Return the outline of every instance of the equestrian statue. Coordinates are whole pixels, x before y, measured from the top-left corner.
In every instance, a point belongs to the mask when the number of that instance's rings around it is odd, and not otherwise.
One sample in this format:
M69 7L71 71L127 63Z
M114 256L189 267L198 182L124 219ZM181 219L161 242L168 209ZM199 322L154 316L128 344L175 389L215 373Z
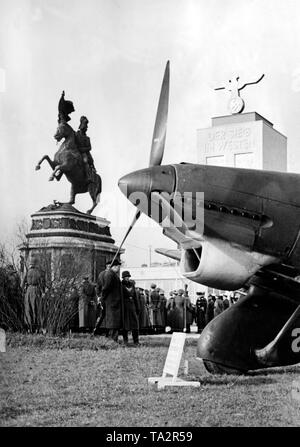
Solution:
M52 161L48 155L44 155L37 165L35 169L39 171L42 161L47 160L53 171L48 181L60 180L64 173L71 186L71 190L69 204L74 205L76 194L89 192L93 202L92 208L86 212L90 215L99 202L102 189L102 184L101 177L97 174L91 153L91 146L90 139L86 134L88 127L88 120L84 115L80 119L80 124L77 133L68 123L70 120L69 114L75 110L72 101L65 100L63 90L58 106L58 126L54 138L59 142L64 139L58 150L55 154Z

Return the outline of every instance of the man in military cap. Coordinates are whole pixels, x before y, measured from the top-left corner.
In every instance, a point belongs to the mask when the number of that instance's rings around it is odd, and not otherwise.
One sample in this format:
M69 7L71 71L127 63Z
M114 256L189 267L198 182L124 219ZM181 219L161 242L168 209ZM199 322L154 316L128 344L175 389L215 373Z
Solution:
M123 271L122 274L123 298L124 305L123 326L123 335L124 343L127 344L128 342L128 332L131 331L133 339L135 345L139 345L139 321L140 305L135 288L134 282L130 280L131 276L129 271Z
M156 285L156 284L152 283L150 287L151 287L150 298L150 306L152 318L152 325L155 332L161 332L162 328L162 321L160 307L160 301L159 290Z
M165 331L165 327L167 326L167 300L165 296L164 292L161 288L159 291L160 301L160 308L161 316L163 331Z
M168 313L168 325L171 329L171 331L183 331L183 329L186 325L185 324L186 320L185 319L186 317L184 309L185 298L183 289L173 291L173 298L169 300L168 307L169 312Z
M103 325L108 331L108 336L117 342L118 340L119 331L122 326L122 309L123 305L122 286L119 276L121 262L116 258L109 266L108 270L102 275L100 274L98 278L98 288L101 288L102 301L103 301L105 308L105 313L103 321Z
M137 290L137 296L140 304L139 323L139 334L147 334L150 326L150 323L148 307L146 293L144 289L139 287L135 289Z
M203 292L196 292L197 297L196 302L196 321L198 329L198 333L202 332L206 324L206 320L205 318L207 307L207 302L206 300Z
M178 300L181 300L181 304L178 306L182 306L183 318L183 330L185 329L186 333L190 333L190 327L193 321L194 315L193 307L187 291L187 286L186 284L185 289L186 290L180 289L178 291Z

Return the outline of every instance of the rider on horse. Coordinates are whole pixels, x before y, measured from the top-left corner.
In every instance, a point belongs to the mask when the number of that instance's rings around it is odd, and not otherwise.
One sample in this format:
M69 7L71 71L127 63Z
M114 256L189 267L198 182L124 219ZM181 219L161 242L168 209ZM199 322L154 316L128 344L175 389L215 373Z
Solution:
M96 171L93 158L90 152L91 148L90 138L86 134L88 127L88 120L84 115L80 119L80 123L79 128L76 134L76 138L79 151L82 155L82 158L84 163L84 167L88 183L92 182Z
M54 137L58 142L64 139L56 153L53 160L47 155L43 156L36 166L36 170L39 170L42 162L46 159L52 169L52 174L48 181L59 180L64 173L66 177L71 184L71 188L69 204L74 204L76 195L88 192L93 200L93 206L86 212L90 215L99 202L102 189L102 183L100 175L96 171L92 157L90 153L91 149L90 138L86 135L88 120L85 116L81 116L79 129L76 133L68 123L70 120L69 114L75 110L72 101L65 100L63 90L58 106L58 126Z
M86 134L88 127L88 121L87 117L83 116L80 119L80 123L78 131L76 133L76 142L78 149L81 154L85 172L87 183L91 183L93 181L96 171L93 158L90 152L91 148L90 138ZM66 100L64 99L65 93L63 90L58 107L59 113L58 118L58 122L68 122L70 119L69 114L75 111L74 106L72 101Z

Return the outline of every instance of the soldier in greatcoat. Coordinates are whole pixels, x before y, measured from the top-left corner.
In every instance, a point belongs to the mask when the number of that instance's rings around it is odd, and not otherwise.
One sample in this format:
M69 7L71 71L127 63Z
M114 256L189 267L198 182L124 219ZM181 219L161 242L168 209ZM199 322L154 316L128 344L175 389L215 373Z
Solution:
M45 289L45 276L43 271L39 267L37 258L32 258L30 263L29 268L23 280L22 288L27 291L25 292L24 307L24 318L27 329L31 332L38 331L40 323L39 320L38 309L39 301Z
M177 290L179 291L174 291L173 294L172 301L169 300L168 309L168 324L172 331L182 331L185 329L188 334L190 331L190 326L193 320L193 310L191 302L189 297L184 295L185 291L182 289Z
M91 330L95 327L96 317L96 294L95 285L90 282L88 276L85 276L83 281L80 287L79 302L79 328L83 328Z
M159 291L155 283L151 285L150 300L150 306L152 314L152 325L155 332L160 332L162 329L162 322L160 306L161 306Z
M167 309L167 326L166 331L170 333L172 332L173 323L175 314L176 314L175 303L175 296L178 294L176 290L169 292L169 298L167 301L166 307Z
M214 317L214 312L215 300L216 300L215 296L211 295L209 295L208 298L208 300L206 312L206 326Z
M222 295L218 295L216 300L214 310L214 315L215 317L220 314L224 311L223 297Z
M180 288L178 292L176 289L173 293L172 300L170 298L168 305L168 324L171 328L172 331L182 331L184 326L183 322L184 300L185 302L183 295L184 291ZM180 295L179 293L180 290Z
M165 296L164 292L161 288L159 292L160 300L160 307L162 326L164 332L167 325L167 300Z
M139 323L140 303L138 299L136 291L134 282L130 280L131 275L129 271L124 271L122 274L123 298L124 307L123 324L123 335L124 343L127 344L128 342L128 332L131 331L133 340L135 345L139 345Z
M230 307L230 303L228 298L227 295L224 295L223 303L224 309L225 310Z
M206 318L205 318L207 307L207 302L204 296L204 293L201 292L197 292L196 309L196 322L198 329L198 333L202 332L206 324Z
M141 334L145 334L148 332L150 325L150 321L148 311L148 307L146 299L146 295L144 289L140 288L136 288L137 294L137 296L139 300L140 304L139 323L139 333Z
M193 306L190 299L188 295L187 288L183 296L184 300L183 305L183 320L185 329L187 333L190 333L190 327L193 322L194 316L194 311Z
M104 278L106 274L106 273L110 268L111 260L106 262L106 266L105 270L101 271L97 279L97 283L96 290L97 297L96 318L96 322L95 327L93 331L94 334L101 334L106 333L104 334L108 335L107 330L104 326L103 323L105 315L105 302L102 298L102 286L104 283Z
M108 330L108 336L117 342L118 340L119 331L122 327L123 304L122 287L121 281L119 276L121 261L115 259L108 270L102 275L100 274L98 278L98 284L101 289L102 300L105 308L105 314L101 326Z

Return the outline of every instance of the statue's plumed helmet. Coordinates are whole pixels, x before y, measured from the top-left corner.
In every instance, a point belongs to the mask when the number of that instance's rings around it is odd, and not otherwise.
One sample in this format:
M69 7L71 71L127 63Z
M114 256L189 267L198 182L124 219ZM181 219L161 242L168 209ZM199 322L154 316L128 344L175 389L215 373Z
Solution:
M74 106L72 101L64 99L65 93L63 90L61 97L59 101L58 107L59 117L59 122L63 121L67 121L66 122L70 120L69 114L75 111Z
M80 120L80 124L84 124L84 123L88 124L89 121L88 120L86 116L81 116Z

